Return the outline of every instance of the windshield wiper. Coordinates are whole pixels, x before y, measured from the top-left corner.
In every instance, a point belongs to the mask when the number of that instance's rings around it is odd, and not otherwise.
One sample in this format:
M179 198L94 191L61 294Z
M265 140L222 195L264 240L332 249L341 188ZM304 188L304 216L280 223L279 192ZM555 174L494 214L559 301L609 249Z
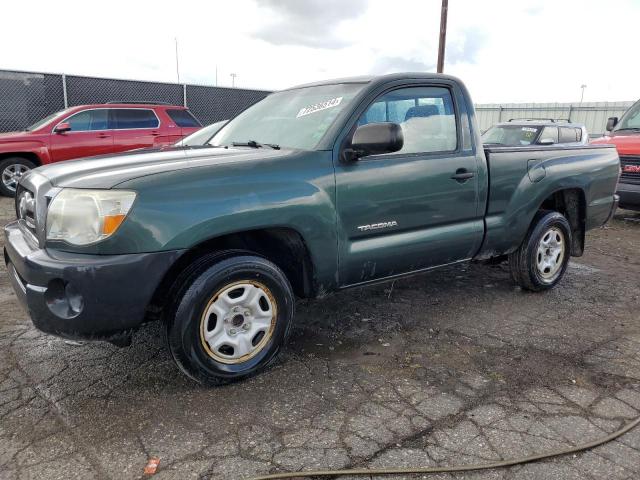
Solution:
M266 143L267 144L262 144L254 140L250 140L246 142L232 142L232 146L237 147L242 147L261 148L266 145L267 146L273 149L278 150L280 149L280 146L276 144L272 144Z
M621 131L640 131L640 127L626 127L624 128L619 128L614 130L614 132Z
M259 148L263 147L261 146L263 145L254 140L250 140L246 142L232 142L232 146L237 147L244 147Z

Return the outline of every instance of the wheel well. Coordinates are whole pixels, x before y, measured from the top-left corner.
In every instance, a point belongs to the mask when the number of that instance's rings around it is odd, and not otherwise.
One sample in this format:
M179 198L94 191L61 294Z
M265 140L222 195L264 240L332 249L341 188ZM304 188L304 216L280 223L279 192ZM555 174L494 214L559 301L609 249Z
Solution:
M555 192L543 201L540 210L549 210L556 211L563 214L567 219L571 227L572 235L571 256L582 256L584 250L585 234L586 206L586 201L584 193L581 189L567 189Z
M37 166L41 166L42 164L39 157L35 153L31 152L13 152L11 153L4 153L0 154L0 161L1 161L7 158L18 157L26 159L32 161Z
M273 262L284 272L292 286L294 293L299 297L308 297L312 295L313 285L313 267L309 253L303 238L297 231L287 228L271 228L247 231L226 235L208 240L199 244L185 252L167 272L157 288L148 308L148 314L149 320L158 319L166 302L170 291L179 274L201 257L212 252L227 250L238 250L261 256Z

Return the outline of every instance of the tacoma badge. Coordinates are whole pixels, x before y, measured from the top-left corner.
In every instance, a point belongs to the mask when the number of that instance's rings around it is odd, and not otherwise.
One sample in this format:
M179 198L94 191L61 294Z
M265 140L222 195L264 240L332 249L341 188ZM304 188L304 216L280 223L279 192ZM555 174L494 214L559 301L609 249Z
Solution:
M357 228L361 231L377 230L378 229L393 227L398 225L397 221L389 221L387 222L382 222L378 223L359 226Z

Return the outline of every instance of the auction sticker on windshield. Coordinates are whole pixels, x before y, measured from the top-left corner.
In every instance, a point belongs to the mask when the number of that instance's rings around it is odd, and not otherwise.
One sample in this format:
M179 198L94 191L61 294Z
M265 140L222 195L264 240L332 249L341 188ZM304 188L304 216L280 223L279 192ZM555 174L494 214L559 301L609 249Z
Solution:
M341 103L343 97L337 97L323 102L317 103L313 105L302 108L298 113L296 117L297 118L311 114L319 111L328 109L337 106Z

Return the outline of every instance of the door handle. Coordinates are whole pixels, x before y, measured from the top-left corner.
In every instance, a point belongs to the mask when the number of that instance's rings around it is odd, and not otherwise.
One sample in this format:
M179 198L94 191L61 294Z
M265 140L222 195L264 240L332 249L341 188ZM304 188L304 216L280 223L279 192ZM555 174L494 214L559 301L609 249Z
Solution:
M105 134L100 134L99 133L98 138L107 138L111 137L111 135Z
M459 183L464 183L476 175L472 172L469 172L467 169L463 168L458 168L460 169L457 169L455 174L450 177L452 179L458 182Z
M159 136L160 134L160 133L156 131L153 131L149 134L152 136Z

